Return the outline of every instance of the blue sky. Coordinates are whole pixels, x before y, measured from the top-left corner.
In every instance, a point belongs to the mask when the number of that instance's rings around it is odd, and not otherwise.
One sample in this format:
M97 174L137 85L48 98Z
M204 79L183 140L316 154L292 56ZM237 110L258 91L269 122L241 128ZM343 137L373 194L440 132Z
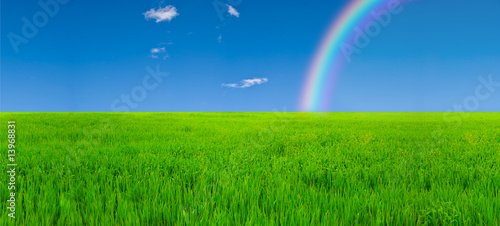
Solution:
M214 8L214 1L174 0L159 1L71 0L42 0L41 2L58 3L48 8L55 12L43 21L43 8L35 1L1 1L1 111L275 111L298 111L306 73L319 44L330 23L349 1L316 0L312 1L215 0L221 8ZM389 25L343 68L330 105L330 111L443 111L464 109L453 105L470 106L464 110L485 111L500 111L500 84L483 88L478 99L476 91L484 82L500 83L500 0L445 0L439 1L417 0L405 5L402 13L394 16ZM24 43L11 44L13 34L23 37L24 17L32 24L34 16L39 19L37 32L29 31ZM157 66L161 72L151 77L149 70L156 74Z

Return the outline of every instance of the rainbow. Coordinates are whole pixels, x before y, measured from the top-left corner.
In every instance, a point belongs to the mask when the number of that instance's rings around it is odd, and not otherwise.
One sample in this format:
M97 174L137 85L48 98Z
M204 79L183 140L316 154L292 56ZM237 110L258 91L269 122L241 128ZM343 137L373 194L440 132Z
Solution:
M323 39L314 58L313 59L306 77L306 81L301 98L300 107L300 111L323 111L327 109L332 90L339 75L341 67L345 62L342 51L342 46L349 38L353 36L354 29L367 18L370 16L370 12L390 2L392 0L354 0L348 3L339 16L335 18Z

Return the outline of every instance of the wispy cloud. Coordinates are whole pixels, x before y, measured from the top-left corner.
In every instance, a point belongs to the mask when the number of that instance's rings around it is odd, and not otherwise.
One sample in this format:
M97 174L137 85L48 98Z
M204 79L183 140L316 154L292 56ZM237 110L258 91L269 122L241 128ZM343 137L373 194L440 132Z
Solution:
M150 51L152 59L153 58L158 59L161 55L163 59L166 59L168 57L168 53L167 55L165 47L159 47L157 48L152 48Z
M217 39L220 44L222 41L222 35L219 35L219 37Z
M231 15L239 18L240 13L233 7L230 5L226 4L226 5L228 8L228 13Z
M241 83L236 83L222 84L223 87L234 88L247 88L256 85L264 84L264 83L268 82L268 79L266 78L254 78L252 79L245 79L240 82Z
M170 21L174 18L179 15L179 14L176 7L169 5L162 8L160 6L158 9L154 8L151 9L145 13L144 14L145 18L149 20L150 19L156 19L156 23L158 23L164 21Z

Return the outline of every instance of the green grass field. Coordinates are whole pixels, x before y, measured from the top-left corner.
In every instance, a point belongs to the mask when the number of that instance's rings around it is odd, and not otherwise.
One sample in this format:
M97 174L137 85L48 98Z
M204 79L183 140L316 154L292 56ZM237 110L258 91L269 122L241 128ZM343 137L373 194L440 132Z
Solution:
M130 114L108 113L1 113L1 209L0 224L35 225L159 225L185 224L216 225L339 225L365 224L388 225L500 225L500 113L472 113L468 115L459 114L443 117L445 113L336 113L322 114L300 113L136 113ZM16 221L8 217L7 202L8 197L7 120L16 120Z

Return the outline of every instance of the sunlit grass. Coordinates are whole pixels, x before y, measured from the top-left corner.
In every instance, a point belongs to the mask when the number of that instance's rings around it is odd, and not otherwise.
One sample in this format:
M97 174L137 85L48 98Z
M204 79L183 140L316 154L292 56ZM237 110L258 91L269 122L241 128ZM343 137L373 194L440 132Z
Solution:
M265 224L300 225L371 224L402 225L431 224L500 225L500 113L474 113L457 124L443 121L443 113L335 113L319 115L304 113L140 113L128 114L106 113L1 113L2 156L0 200L8 200L6 144L7 120L15 120L17 128L17 207L15 223L20 225L57 224L61 225L172 224L260 225ZM7 202L2 202L0 224L14 223L7 215Z

